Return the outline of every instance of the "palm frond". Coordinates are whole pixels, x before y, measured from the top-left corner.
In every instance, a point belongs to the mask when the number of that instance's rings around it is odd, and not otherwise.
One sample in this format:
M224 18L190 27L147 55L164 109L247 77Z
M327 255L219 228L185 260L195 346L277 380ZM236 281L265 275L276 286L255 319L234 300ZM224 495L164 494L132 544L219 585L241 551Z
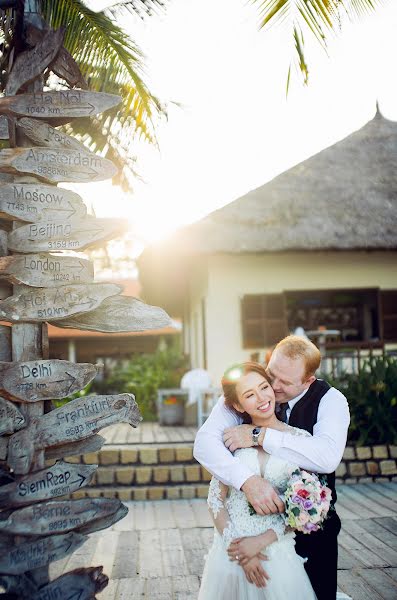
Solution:
M308 64L306 60L303 36L303 29L308 30L316 39L323 49L327 50L327 38L341 29L342 13L350 19L361 18L377 9L386 0L250 0L252 4L257 5L260 20L259 27L263 28L281 22L288 22L291 29L291 33L294 44L296 58L304 83L308 84ZM288 71L287 86L287 92L290 84L291 66Z
M118 18L124 14L128 13L143 19L156 13L164 9L166 3L162 0L114 0L114 2L104 10L105 14L109 15L113 18Z

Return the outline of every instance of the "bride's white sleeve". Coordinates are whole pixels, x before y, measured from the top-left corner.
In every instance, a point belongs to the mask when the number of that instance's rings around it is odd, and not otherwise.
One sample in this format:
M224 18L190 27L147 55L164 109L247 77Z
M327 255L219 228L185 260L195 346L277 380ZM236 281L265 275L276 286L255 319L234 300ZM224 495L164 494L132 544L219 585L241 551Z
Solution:
M237 530L231 520L226 505L226 500L228 489L226 485L220 482L217 478L213 477L210 482L207 502L212 519L217 530L222 537L225 546L227 549L231 541L239 537L240 537Z

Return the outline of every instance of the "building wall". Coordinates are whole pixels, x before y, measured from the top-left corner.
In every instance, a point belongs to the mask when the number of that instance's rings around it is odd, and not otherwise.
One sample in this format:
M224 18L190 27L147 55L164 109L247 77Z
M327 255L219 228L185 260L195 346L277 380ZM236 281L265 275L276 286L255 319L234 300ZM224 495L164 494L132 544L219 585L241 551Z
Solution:
M208 260L208 275L207 286L203 285L204 278L202 272L196 283L192 285L190 297L191 315L198 314L198 307L202 297L205 297L206 313L207 367L213 378L214 383L218 382L225 368L234 362L249 359L251 353L258 350L242 349L242 342L240 302L244 294L267 293L278 293L289 290L305 290L316 289L379 287L383 289L397 289L397 252L289 252L282 254L240 255L227 255L211 256ZM193 367L202 366L193 351L192 362Z
M190 355L192 367L197 368L207 368L206 363L206 352L207 352L204 326L206 321L206 299L208 291L207 265L204 259L202 262L192 265L191 274L189 281L189 296L188 300L185 304L184 329L184 333L185 353Z

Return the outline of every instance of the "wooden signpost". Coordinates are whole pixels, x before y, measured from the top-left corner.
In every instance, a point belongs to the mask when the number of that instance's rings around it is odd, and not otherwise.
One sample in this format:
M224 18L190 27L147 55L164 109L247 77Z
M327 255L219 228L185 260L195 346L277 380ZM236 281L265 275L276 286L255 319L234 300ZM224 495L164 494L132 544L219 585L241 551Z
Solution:
M51 321L94 309L100 305L105 298L120 293L121 288L114 284L88 284L86 285L62 286L55 288L26 288L24 292L0 301L0 320L15 322L36 322Z
M86 465L70 463L60 460L52 466L42 470L27 474L14 482L0 487L0 508L16 507L28 505L43 501L60 497L78 490L89 484L98 466L94 464Z
M94 273L92 261L78 257L46 254L27 254L22 256L9 256L0 258L0 278L3 278L15 284L24 284L33 287L56 287L61 285L76 284L83 284L92 283L94 279Z
M92 311L86 314L58 320L54 325L64 328L69 328L98 331L109 333L114 332L142 331L172 326L172 321L166 312L162 309L158 307L148 305L136 298L124 296L115 296L104 301L99 308Z
M10 402L1 397L0 398L0 435L11 434L25 426L25 419L18 409Z
M61 576L32 595L30 600L93 600L97 594L104 590L108 583L108 577L102 573L103 567L91 567L85 568L77 569Z
M0 113L18 116L24 116L45 119L72 119L78 117L92 117L99 113L103 112L120 104L121 99L118 95L81 90L70 89L58 91L40 92L30 94L24 94L0 98Z
M40 222L19 227L10 233L8 237L9 249L20 253L41 252L55 252L63 250L70 250L77 251L96 246L126 230L127 223L119 219L95 219L90 216L80 220L75 219L65 220L44 220Z
M113 177L117 173L117 169L111 161L88 151L75 150L41 147L33 147L31 148L9 148L0 150L0 169L5 172L16 174L32 174L51 183L68 182L76 182L80 183L100 181Z
M83 218L86 216L86 206L79 195L69 190L50 185L26 183L13 183L0 186L0 217L9 220L18 220L30 222L36 222L50 218L68 221L72 219Z
M86 498L74 500L56 500L44 502L18 509L10 513L6 519L0 519L0 533L5 530L10 534L29 536L44 536L77 531L86 524L94 523L98 520L115 515L122 505L120 500L113 498Z
M49 29L45 34L40 42L35 45L35 47L18 55L14 63L8 78L6 88L6 93L9 97L14 94L19 90L21 86L29 82L40 75L54 59L61 48L64 36L64 31L62 28L55 31Z
M21 574L29 570L44 566L53 561L58 560L73 552L85 542L86 536L73 532L63 535L57 535L36 539L36 540L18 545L1 554L0 559L0 573L13 574Z
M74 399L67 404L31 421L28 427L12 435L9 440L7 462L10 468L18 474L26 474L30 468L35 450L42 449L84 439L95 433L99 432L102 428L115 423L125 422L137 427L141 419L133 394L120 394L111 396L90 396Z
M51 125L44 121L27 117L23 117L16 122L18 129L21 131L38 146L44 147L72 149L79 151L87 152L87 147L86 147L74 138L51 126Z
M73 363L66 361L54 359L8 363L0 363L0 389L5 391L14 401L33 402L49 399L57 399L67 397L73 393L82 389L92 381L97 373L97 369L94 365L87 363Z
M65 457L65 456L82 455L87 453L96 452L101 449L105 442L105 438L96 434L85 439L46 449L45 454L46 459L57 459Z

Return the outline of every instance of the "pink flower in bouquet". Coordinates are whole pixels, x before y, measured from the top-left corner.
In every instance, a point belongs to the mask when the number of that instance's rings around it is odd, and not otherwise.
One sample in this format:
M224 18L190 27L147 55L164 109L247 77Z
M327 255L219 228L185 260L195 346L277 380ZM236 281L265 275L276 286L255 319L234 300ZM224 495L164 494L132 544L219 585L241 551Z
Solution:
M316 531L321 528L329 510L331 498L331 490L322 484L316 475L297 469L292 475L285 493L286 518L286 523L296 530L305 533Z

